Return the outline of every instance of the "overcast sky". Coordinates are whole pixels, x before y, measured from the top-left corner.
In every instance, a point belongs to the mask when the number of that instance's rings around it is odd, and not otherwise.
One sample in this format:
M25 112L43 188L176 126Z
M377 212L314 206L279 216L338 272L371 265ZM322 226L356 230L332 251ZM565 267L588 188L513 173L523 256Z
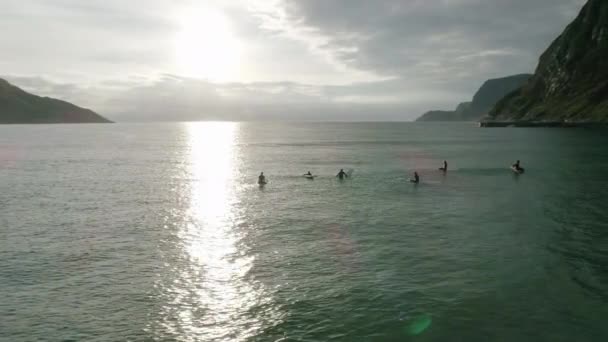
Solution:
M0 75L31 92L61 98L92 109L114 120L252 120L257 119L410 120L431 109L450 109L460 102L468 100L485 79L533 71L539 56L577 14L585 0L139 0L1 0L0 8Z

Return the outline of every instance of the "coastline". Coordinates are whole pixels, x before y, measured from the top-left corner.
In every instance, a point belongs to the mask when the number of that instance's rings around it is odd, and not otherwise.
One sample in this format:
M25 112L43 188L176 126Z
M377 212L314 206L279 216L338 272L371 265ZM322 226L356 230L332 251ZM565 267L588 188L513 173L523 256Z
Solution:
M603 128L608 127L608 123L596 122L580 122L558 121L479 121L478 123L479 127L484 128L504 128L508 127L525 128L599 128L597 127Z

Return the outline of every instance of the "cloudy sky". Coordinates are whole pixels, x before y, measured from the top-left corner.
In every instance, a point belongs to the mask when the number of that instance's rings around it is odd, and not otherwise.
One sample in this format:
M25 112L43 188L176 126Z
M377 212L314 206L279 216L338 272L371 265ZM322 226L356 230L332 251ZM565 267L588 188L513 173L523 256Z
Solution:
M92 109L116 121L221 119L232 120L275 119L334 120L410 120L430 109L449 109L470 98L484 80L534 70L539 55L576 15L585 1L577 0L127 0L1 0L0 8L0 75L19 86L41 95L58 97Z

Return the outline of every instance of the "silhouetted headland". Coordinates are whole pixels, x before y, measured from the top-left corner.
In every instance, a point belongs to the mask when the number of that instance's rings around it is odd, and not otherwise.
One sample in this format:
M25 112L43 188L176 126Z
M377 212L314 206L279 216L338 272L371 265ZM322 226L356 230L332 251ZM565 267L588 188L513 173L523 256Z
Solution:
M27 92L11 84L4 79L0 79L0 124L40 124L63 123L111 123L111 121L88 109L82 108L68 102L48 97L41 97Z

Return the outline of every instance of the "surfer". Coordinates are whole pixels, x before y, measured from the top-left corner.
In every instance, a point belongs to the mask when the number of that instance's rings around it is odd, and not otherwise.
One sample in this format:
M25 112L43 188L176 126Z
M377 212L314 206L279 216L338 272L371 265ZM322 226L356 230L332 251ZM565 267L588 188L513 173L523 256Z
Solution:
M258 183L259 185L263 185L267 184L267 182L266 177L265 177L263 172L262 171L258 178Z
M520 165L520 160L517 160L515 164L512 165L512 169L515 171L520 173L524 171L524 170Z
M443 164L445 165L441 168L438 169L445 172L447 172L448 168L448 164L447 161L444 160Z
M309 171L305 174L303 175L307 177L312 177L313 176L311 172Z
M414 178L409 180L411 181L409 182L415 183L419 183L420 179L419 180L419 176L417 172L414 172Z
M343 178L348 178L348 175L342 168L339 173L335 176L337 177L341 180L345 179Z

